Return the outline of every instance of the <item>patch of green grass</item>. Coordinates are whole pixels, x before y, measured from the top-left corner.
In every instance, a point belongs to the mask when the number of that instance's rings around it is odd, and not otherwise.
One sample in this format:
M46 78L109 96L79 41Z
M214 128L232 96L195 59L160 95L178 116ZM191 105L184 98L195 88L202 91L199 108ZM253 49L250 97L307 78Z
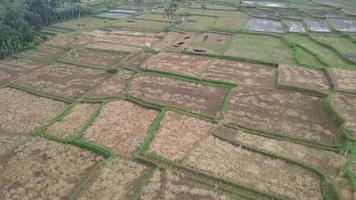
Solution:
M342 54L347 58L347 55L351 55L352 54L356 56L356 44L352 42L352 40L348 38L344 37L330 36L314 35L316 36L312 36L312 38L318 41L330 46L334 48Z
M312 40L307 36L300 35L296 34L287 34L283 37L290 42L298 44L302 46L317 55L326 63L331 67L353 68L356 68L356 66L349 63L342 59L342 57L340 56L334 51L324 46L317 43Z
M84 17L80 19L80 22L78 18L77 18L59 23L58 24L54 24L53 27L57 27L66 29L79 30L85 30L101 28L105 27L109 27L113 25L117 20L112 20L94 17Z
M238 34L233 37L229 48L224 55L228 56L245 58L249 59L262 61L270 63L283 64L295 64L292 54L292 50L280 39L276 37L266 35L244 34Z
M141 30L157 32L164 31L169 25L169 23L167 22L160 21L144 20L136 19L133 21L125 21L120 23L114 26L117 26L121 28L126 28L136 30Z
M167 16L166 16L162 14L156 14L146 13L148 14L141 15L136 17L136 19L152 20L155 21L155 20L157 21L161 21L168 22L169 21Z
M313 55L306 50L298 46L297 46L295 47L294 48L294 55L299 65L301 65L307 67L319 69L324 67L326 65L324 65Z
M231 32L235 32L243 29L249 18L249 16L245 13L241 13L237 16L231 17L219 17L215 22L210 28L211 30L216 31Z
M210 26L216 21L216 18L212 17L198 16L191 16L189 17L188 17L187 21L177 26L176 28L181 30L190 31L194 31L201 32L209 30Z

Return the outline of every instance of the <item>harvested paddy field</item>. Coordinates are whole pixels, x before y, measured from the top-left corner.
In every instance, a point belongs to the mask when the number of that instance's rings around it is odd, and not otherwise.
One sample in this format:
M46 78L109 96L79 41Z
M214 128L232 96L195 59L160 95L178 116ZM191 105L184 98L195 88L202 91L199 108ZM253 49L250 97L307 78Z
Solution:
M273 134L305 141L331 145L336 144L337 134L337 123L328 114L323 107L323 100L318 97L310 96L297 92L281 91L270 89L261 89L244 87L240 87L234 91L230 99L230 102L226 116L226 122L264 131Z
M148 134L151 125L159 112L152 110L146 109L126 101L114 101L106 104L102 109L99 115L95 119L93 123L85 132L83 138L84 140L104 147L119 155L128 156L135 151L138 146L142 144Z
M39 4L21 0L4 0L0 10L0 26L3 30L0 39L0 200L107 200L111 199L136 200L313 200L353 200L356 196L356 34L355 36L356 8L355 0L244 0L184 1L86 0L73 3L59 0L59 5L45 6L55 1L43 1ZM24 13L13 13L22 8Z
M335 82L336 86L335 86L337 91L340 91L352 93L356 93L356 81L355 83L356 75L356 71L351 71L349 70L339 69L334 68L330 70L332 76Z
M89 171L102 157L94 153L66 144L62 144L38 138L27 143L4 158L0 162L1 166L0 179L0 199L45 199L68 198L71 192L80 182L82 178L86 176Z
M264 87L274 87L276 76L276 68L270 66L257 64L237 62L238 61L231 61L219 59L214 62L203 72L202 77L206 78L226 81L230 81L234 82L239 85L255 86Z
M93 49L83 48L79 48L81 49L74 49L70 51L59 59L63 61L81 65L85 65L95 67L111 67L118 63L126 57L128 55L125 53L120 53L109 51L104 51Z
M170 160L178 160L182 159L193 146L199 141L203 138L209 135L209 131L213 129L214 125L208 122L184 115L176 112L168 111L161 122L159 128L153 141L150 146L149 150L153 152L161 155ZM180 135L175 133L180 132Z
M133 96L150 102L168 106L174 108L178 108L187 110L212 117L218 117L224 102L225 97L229 90L226 88L216 87L208 85L171 78L151 73L141 73L134 77L131 86L129 94Z
M284 65L279 65L279 75L278 88L285 89L297 90L303 92L309 92L319 94L317 93L323 94L327 94L330 90L329 83L326 76L324 72L300 67Z
M29 94L29 93L10 88L0 88L0 132L15 135L13 134L29 135L42 125L53 118L64 110L66 104L61 102Z
M32 89L40 92L44 92L62 96L70 98L77 98L90 89L103 81L111 76L111 74L104 71L94 70L94 69L78 67L73 65L65 64L52 64L54 65L49 65L26 74L14 80L13 83L21 86L28 87Z
M202 70L209 65L209 64L213 60L208 57L201 56L185 55L170 53L161 53L152 57L144 64L146 68L154 69L176 73L178 73L190 75L199 75Z
M210 136L201 143L184 161L187 165L206 171L215 175L225 177L235 182L239 182L253 188L276 195L291 199L322 199L322 196L320 182L320 178L311 172L299 166L291 164L285 161L250 151L241 147L232 145Z

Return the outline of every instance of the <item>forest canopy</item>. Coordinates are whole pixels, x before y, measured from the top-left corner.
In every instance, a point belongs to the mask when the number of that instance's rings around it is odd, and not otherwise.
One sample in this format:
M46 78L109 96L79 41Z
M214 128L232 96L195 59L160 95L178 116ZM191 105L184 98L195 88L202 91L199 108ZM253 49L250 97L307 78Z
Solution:
M79 0L0 0L0 58L3 58L15 52L34 47L44 39L42 35L39 32L41 27L76 16L79 14L83 14L87 11L85 7L80 4Z

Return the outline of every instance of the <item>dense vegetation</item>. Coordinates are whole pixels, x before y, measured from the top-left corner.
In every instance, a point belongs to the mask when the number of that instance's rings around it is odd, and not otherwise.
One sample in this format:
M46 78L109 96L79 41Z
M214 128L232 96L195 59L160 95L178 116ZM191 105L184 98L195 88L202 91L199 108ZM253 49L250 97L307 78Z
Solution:
M79 0L0 0L0 59L12 54L13 53L28 48L32 48L44 40L44 36L39 33L41 27L76 16L83 14L87 12L87 8L80 3Z

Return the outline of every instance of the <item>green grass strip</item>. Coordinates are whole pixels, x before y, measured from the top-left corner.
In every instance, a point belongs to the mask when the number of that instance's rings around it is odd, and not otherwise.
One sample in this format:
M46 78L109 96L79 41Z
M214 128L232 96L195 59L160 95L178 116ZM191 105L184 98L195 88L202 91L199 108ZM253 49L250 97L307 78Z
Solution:
M70 143L81 148L87 149L104 156L106 158L108 158L112 156L113 154L112 152L102 147L96 146L98 145L93 144L77 139L75 139Z
M167 110L168 109L163 108L152 124L151 124L148 136L147 137L144 141L143 145L142 145L138 148L138 152L141 154L143 154L147 152L149 146L153 140L159 127L160 123L164 116Z

